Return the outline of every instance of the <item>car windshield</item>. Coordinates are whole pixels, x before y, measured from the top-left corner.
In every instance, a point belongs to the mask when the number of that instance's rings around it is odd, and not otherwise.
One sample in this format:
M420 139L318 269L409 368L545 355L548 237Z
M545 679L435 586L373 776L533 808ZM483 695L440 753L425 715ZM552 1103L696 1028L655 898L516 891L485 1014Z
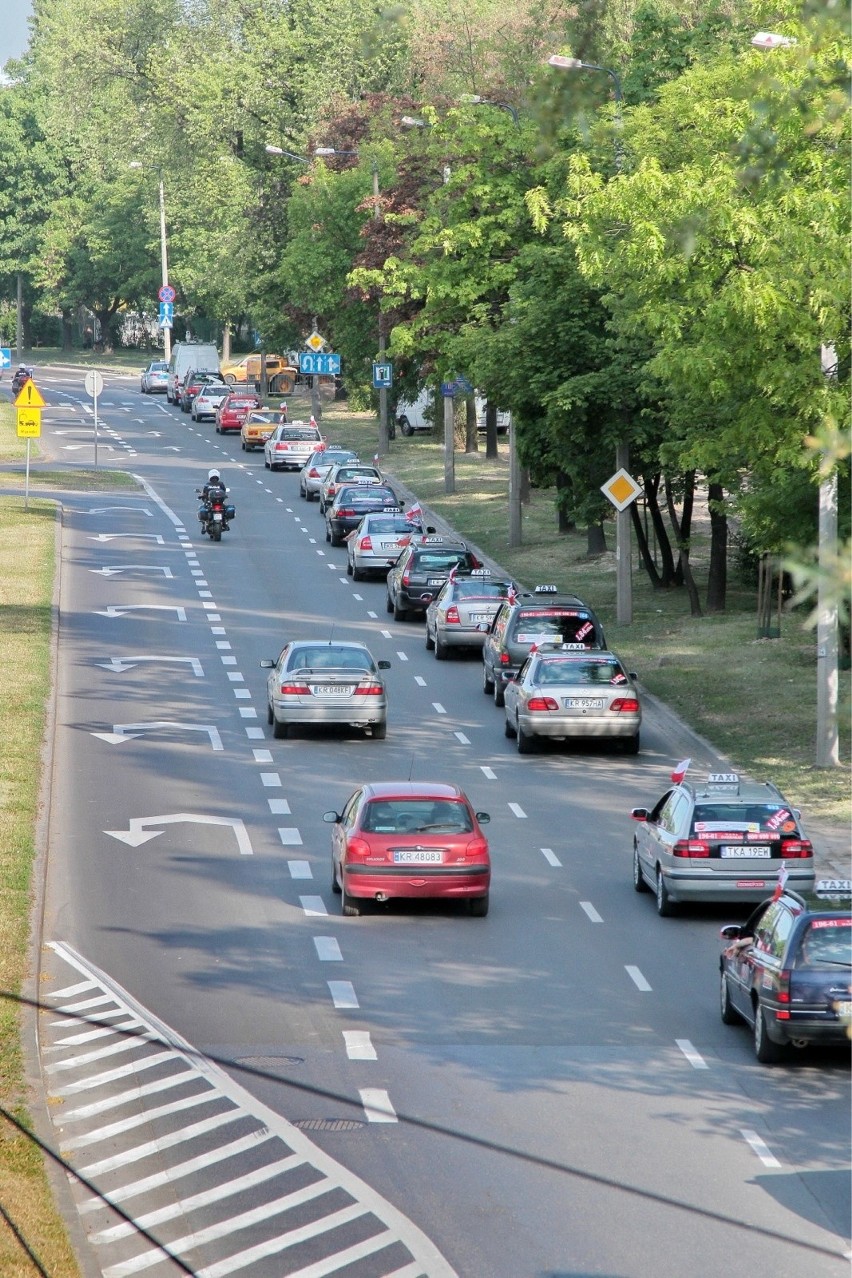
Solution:
M206 383L202 385L200 393L206 397L221 397L227 394L228 390L225 385L218 383Z
M368 832L397 834L427 832L467 833L473 830L470 813L465 804L457 800L398 799L394 800L375 800L368 803L361 827Z
M288 665L289 669L310 668L337 669L341 668L376 671L371 657L366 651L326 644L321 646L296 649L291 655Z
M595 643L594 627L587 617L581 617L574 611L555 609L522 609L516 617L513 628L513 639L520 643L533 643L545 637L549 639L558 638L563 642L578 642Z
M149 371L153 372L162 371L168 371L168 363L164 362L156 362L149 365Z
M802 938L795 962L795 967L829 966L852 967L852 918L848 917L813 919Z
M569 684L573 686L618 686L627 684L627 678L619 662L613 660L591 661L566 658L554 658L540 661L533 679L539 685Z
M792 812L782 804L738 803L714 802L697 803L693 815L693 833L709 833L731 831L756 833L765 832L777 836L798 834L798 826Z

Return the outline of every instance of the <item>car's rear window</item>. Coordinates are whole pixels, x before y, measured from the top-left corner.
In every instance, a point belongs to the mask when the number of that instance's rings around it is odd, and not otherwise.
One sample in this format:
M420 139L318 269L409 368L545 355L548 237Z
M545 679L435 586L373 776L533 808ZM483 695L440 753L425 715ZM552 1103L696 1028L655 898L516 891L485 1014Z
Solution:
M795 961L795 966L803 968L821 966L847 968L852 967L852 916L839 916L835 918L812 919L801 939Z
M469 810L465 804L457 800L430 800L400 799L396 800L373 800L367 806L363 821L363 830L378 833L402 834L409 833L466 833L472 831L473 826Z
M298 649L292 656L288 664L290 669L304 668L376 670L369 655L356 649L343 649L325 645L312 649Z
M334 502L338 507L348 505L398 505L398 500L393 491L378 485L364 485L360 486L349 486L339 489Z
M457 600L485 599L496 600L505 598L509 588L508 584L478 580L469 582L458 582L454 584L453 597Z
M164 362L159 362L150 364L149 371L152 372L168 371L168 363Z
M421 571L449 572L456 565L466 565L470 563L471 557L467 551L444 551L443 550L420 550L414 553L412 566Z
M374 468L349 466L340 468L335 476L335 480L343 482L361 477L372 477L378 480L380 477L379 472Z
M371 535L385 535L408 534L411 530L411 526L404 517L398 518L389 517L387 518L372 518L369 524L369 531Z
M619 662L612 660L589 661L558 657L540 661L537 668L535 678L537 683L552 685L557 684L583 686L613 687L626 685L628 680Z
M558 608L544 609L529 609L521 608L514 620L511 637L513 641L523 644L558 639L564 642L581 642L592 648L596 643L595 625L587 616L582 616L576 611Z
M697 803L693 815L693 832L699 834L712 834L728 831L740 833L765 834L770 837L794 836L798 835L798 824L791 810L780 804L745 803L741 804L715 802L711 803Z
M233 397L230 398L227 406L232 408L255 407L257 403L256 398L245 398Z

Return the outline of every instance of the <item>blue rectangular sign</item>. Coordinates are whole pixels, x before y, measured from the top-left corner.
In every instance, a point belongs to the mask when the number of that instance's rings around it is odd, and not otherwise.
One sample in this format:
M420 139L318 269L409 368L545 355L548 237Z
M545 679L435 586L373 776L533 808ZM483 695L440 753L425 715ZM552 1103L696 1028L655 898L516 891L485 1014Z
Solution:
M0 369L11 367L12 357L11 348L6 348L0 347Z
M393 383L393 366L390 362L382 363L374 362L372 366L372 384L375 389L386 389L391 387Z
M299 353L299 370L301 374L315 376L339 375L341 370L341 355L334 353L316 353L308 351Z

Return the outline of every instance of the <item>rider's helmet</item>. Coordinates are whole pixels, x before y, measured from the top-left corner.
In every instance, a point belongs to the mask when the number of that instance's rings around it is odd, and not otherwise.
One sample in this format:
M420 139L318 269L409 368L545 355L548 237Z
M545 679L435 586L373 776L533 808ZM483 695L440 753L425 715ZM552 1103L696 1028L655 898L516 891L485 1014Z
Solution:
M220 475L218 470L214 468L208 472L208 483L221 483Z

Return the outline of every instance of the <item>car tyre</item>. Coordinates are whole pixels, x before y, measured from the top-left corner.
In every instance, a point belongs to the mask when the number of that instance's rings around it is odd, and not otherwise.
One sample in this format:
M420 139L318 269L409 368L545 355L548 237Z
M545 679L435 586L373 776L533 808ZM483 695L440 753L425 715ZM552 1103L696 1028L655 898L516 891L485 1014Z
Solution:
M267 724L272 725L274 721L274 714L272 704L268 701L267 708Z
M532 753L535 747L535 737L525 732L520 725L519 721L516 720L516 726L517 748L519 754L527 754Z
M372 725L372 738L375 740L384 740L387 735L387 721Z
M326 525L325 534L325 539L327 543L331 543L332 539L330 529L327 523Z
M275 719L273 714L272 735L274 739L279 740L286 739L288 734L288 724Z
M720 1013L722 1022L727 1025L737 1024L741 1018L734 1008L731 1001L729 987L726 973L723 970L720 974Z
M490 696L494 694L494 681L489 677L487 668L483 662L482 675L482 690L484 694Z
M343 538L338 534L331 532L329 538L330 542L333 547L339 547L343 545Z
M510 721L507 715L504 722L504 734L506 738L513 739L517 736L515 726Z
M672 917L675 912L675 907L668 892L661 869L658 866L656 878L656 900L657 912L660 917Z
M638 849L638 847L634 842L632 866L632 878L634 890L638 893L647 892L649 889L641 870L641 866Z
M635 755L639 753L640 747L640 733L637 731L634 735L624 740L623 745L624 753L628 755Z
M496 679L493 684L493 697L495 706L499 708L503 707L505 704L505 691L503 687Z
M398 422L402 435L406 437L409 437L413 435L414 431L407 418L403 417Z
M425 646L427 651L435 651L435 642L431 636L427 626L425 634Z
M337 895L341 895L342 891L340 884L338 881L335 867L334 858L332 857L331 888L332 892Z
M402 622L407 621L408 614L408 610L394 601L393 608L393 616L395 621Z
M487 893L483 896L470 899L469 906L471 916L483 918L487 916L489 908L489 894Z
M346 572L351 578L353 575L353 566L351 560L347 559Z
M359 582L365 580L366 576L365 572L353 563L351 566L351 574L354 581Z
M756 1059L762 1064L775 1064L781 1062L784 1058L785 1054L783 1046L776 1043L770 1038L767 1029L764 1011L759 1002L755 1009L754 1028L754 1050Z
M446 661L449 656L449 650L446 644L442 643L436 636L434 645L435 659L441 661Z
M351 896L342 889L342 914L349 917L359 917L363 913L364 903L360 900Z
M389 614L394 612L394 606L389 593L386 596L386 612Z

